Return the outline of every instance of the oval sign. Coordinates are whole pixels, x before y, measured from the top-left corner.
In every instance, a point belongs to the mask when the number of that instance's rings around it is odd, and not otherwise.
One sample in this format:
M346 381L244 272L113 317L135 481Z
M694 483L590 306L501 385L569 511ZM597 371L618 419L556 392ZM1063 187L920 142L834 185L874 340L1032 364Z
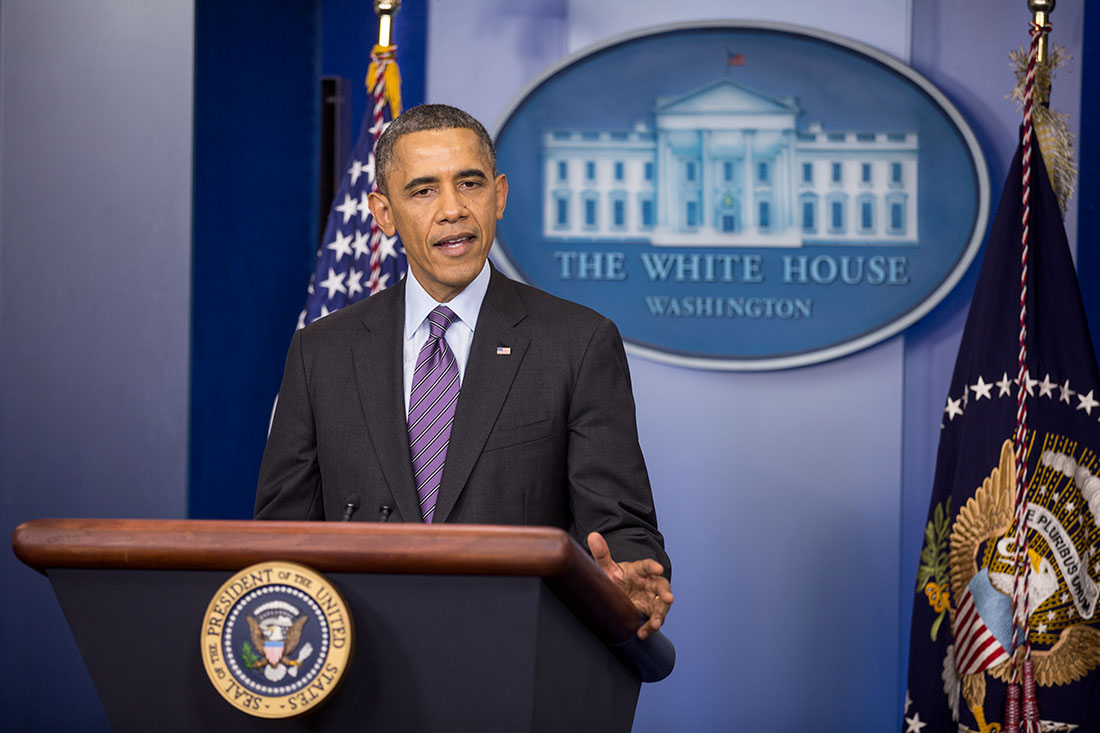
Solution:
M931 83L907 66L867 46L815 30L769 23L717 23L672 26L620 37L578 53L543 74L513 104L495 133L499 169L510 177L508 211L498 226L494 260L508 275L600 311L618 324L629 351L663 362L705 369L759 370L795 367L844 356L896 334L928 312L955 286L980 248L989 211L989 187L985 161L973 134L957 110Z

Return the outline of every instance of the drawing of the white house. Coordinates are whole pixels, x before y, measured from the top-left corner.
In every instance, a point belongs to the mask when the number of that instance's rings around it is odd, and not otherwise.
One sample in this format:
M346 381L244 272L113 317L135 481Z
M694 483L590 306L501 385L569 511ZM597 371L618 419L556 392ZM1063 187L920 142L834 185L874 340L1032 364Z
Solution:
M543 135L543 231L547 239L646 241L655 245L796 247L808 244L917 244L918 133L908 131L825 131L819 123L799 131L796 121L801 112L794 98L772 98L724 78L676 98L656 98L652 126L641 120L629 131L547 130Z

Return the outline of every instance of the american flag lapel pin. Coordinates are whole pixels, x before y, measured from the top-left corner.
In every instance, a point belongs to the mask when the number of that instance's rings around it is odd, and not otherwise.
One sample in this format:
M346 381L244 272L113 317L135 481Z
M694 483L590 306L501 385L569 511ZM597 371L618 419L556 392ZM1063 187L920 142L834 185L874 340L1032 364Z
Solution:
M506 356L511 354L511 348L507 346L498 346L496 349L496 355L504 355Z

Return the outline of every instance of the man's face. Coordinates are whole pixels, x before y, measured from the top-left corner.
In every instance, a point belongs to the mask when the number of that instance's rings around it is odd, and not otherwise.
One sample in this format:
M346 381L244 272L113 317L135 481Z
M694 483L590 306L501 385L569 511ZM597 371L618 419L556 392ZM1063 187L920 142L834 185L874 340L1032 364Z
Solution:
M409 133L399 138L394 147L393 163L387 177L388 196L376 191L369 196L370 210L381 229L390 237L396 231L400 234L411 270L425 290L439 302L448 302L464 289L481 271L494 239L496 221L502 218L507 198L507 182L503 173L493 178L490 162L474 132L466 129L445 129Z

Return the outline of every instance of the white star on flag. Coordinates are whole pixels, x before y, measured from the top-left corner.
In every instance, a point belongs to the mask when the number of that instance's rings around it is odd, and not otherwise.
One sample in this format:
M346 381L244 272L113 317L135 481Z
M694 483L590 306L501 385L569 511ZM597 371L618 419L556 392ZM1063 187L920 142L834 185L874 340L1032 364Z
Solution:
M357 229L352 247L356 258L365 258L370 256L369 241L370 237L369 232L362 232Z
M343 216L343 223L347 223L352 216L357 212L357 204L354 198L352 198L350 194L345 194L345 198L343 203L334 207L335 211L340 212Z
M910 717L905 718L906 724L907 724L906 733L921 733L921 730L928 725L920 720L919 712Z
M347 273L343 272L338 273L329 267L329 277L320 283L320 286L328 290L328 298L331 299L336 292L346 293L347 291L343 281Z
M1001 380L995 383L999 387L999 392L998 396L1001 397L1010 395L1013 382L1008 376L1007 372L1004 372Z
M948 414L950 420L953 420L955 416L960 416L964 413L960 406L961 400L953 400L948 398L946 407L944 411Z
M1060 401L1070 404L1070 399L1076 392L1069 388L1069 380L1067 379L1064 384L1059 386L1060 392Z
M1100 405L1098 401L1093 398L1093 394L1094 390L1090 390L1086 395L1078 395L1079 403L1076 409L1080 410L1084 409L1087 415L1091 416L1091 409L1096 406Z
M970 386L970 390L974 391L976 400L980 401L983 397L991 399L991 390L995 383L985 383L983 378L980 374L975 385Z
M352 251L349 245L352 239L351 235L345 235L341 232L337 230L335 240L325 246L336 254L336 262L339 263L345 255L352 256Z
M377 252L379 262L383 261L387 258L398 256L395 248L399 241L396 235L392 237L388 236L383 233L379 241Z
M359 159L355 159L347 172L351 177L351 185L356 185L361 174L365 171L365 167Z
M348 272L346 285L349 296L363 292L363 288L361 284L361 280L364 273L361 271L357 271L354 267L350 267Z
M369 180L373 181L376 178L375 173L375 160L372 154L368 159L367 163L362 166L362 172L366 174Z
M368 197L366 192L361 192L360 196L360 200L357 206L362 222L365 222L370 214Z
M1040 391L1039 396L1053 397L1053 390L1056 385L1057 384L1050 381L1050 376L1048 373L1039 385Z

